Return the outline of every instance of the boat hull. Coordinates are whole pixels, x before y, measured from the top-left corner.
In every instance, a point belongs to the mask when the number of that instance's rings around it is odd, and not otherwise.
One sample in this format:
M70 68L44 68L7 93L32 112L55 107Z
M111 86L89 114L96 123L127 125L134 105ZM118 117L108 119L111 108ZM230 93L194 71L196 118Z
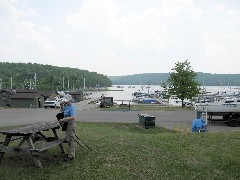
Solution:
M208 113L212 113L212 112L216 113L218 112L225 113L225 112L229 113L233 112L231 113L240 113L240 104L219 104L203 103L198 103L196 104L195 105L195 110L199 112L207 111Z

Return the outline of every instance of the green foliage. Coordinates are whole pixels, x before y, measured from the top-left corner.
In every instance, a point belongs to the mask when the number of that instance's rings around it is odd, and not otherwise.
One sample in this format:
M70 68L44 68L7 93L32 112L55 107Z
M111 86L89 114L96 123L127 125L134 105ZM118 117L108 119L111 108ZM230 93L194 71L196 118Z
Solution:
M165 90L167 90L168 94L172 95L176 95L178 98L182 100L182 108L183 106L183 100L186 99L191 99L195 96L200 93L199 84L195 81L196 75L196 74L192 69L189 62L186 60L183 62L179 62L175 63L175 67L173 68L169 78L168 77L168 82L169 84Z
M84 85L84 77L86 82L85 87L100 87L111 86L111 80L107 76L100 74L95 73L97 72L90 72L86 70L81 70L76 68L60 67L48 65L35 64L29 63L7 63L9 62L4 63L0 62L0 76L3 80L2 88L9 89L11 85L11 78L12 76L13 89L27 89L31 89L35 87L35 72L36 74L36 83L37 89L42 90L68 90L68 83L70 90L77 89L81 89Z
M158 85L162 82L166 82L168 77L169 77L169 73L146 73L142 74L138 74L123 76L109 76L112 82L112 84L119 85L148 85L146 84L155 85L153 84Z
M138 74L123 76L109 76L107 77L111 79L113 85L148 85L146 84L155 85L163 84L161 83L167 84L167 80L169 77L169 73L144 73L142 74ZM240 84L240 74L215 74L199 72L196 72L197 76L196 77L196 81L200 84L206 86L239 86Z
M127 123L78 123L76 134L94 151L90 151L85 147L76 146L76 159L68 163L63 162L59 147L50 148L47 152L39 156L43 166L41 169L34 167L32 157L28 155L6 153L0 165L0 180L7 180L9 179L14 180L22 179L27 180L58 180L69 179L73 180L98 179L134 180L141 179L154 179L158 180L175 179L181 180L192 179L223 179L238 180L240 177L239 171L240 159L239 153L240 133L239 131L204 133L179 133L159 127L148 129L144 129L137 124ZM59 135L63 137L64 133Z

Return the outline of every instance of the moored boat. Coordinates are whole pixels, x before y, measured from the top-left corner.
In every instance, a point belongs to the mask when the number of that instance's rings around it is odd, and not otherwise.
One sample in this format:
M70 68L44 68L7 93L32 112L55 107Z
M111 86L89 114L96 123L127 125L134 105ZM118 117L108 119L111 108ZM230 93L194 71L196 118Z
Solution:
M195 110L199 112L202 112L207 110L208 113L215 112L213 113L219 112L223 113L228 112L228 113L230 112L234 113L239 112L240 114L240 99L238 98L234 98L232 99L223 99L219 101L208 103L196 103L195 106Z

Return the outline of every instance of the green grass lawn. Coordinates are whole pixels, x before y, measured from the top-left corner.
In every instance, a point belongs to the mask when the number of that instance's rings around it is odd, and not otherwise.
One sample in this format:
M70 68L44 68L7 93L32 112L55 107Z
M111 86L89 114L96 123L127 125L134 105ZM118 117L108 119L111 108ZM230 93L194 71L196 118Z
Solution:
M40 157L43 168L37 168L32 165L34 165L31 157L26 155L5 154L0 167L0 180L12 180L16 179L31 180L42 179L40 180L85 179L117 179L121 180L126 179L141 179L145 180L152 179L172 179L170 180L181 179L185 180L192 179L220 179L227 180L240 179L239 166L240 168L240 132L190 133L182 133L176 132L159 127L148 129L144 129L137 124L109 123L78 123L77 134L83 141L94 150L90 151L86 148L76 147L77 152L75 161L64 163L58 147L52 148Z

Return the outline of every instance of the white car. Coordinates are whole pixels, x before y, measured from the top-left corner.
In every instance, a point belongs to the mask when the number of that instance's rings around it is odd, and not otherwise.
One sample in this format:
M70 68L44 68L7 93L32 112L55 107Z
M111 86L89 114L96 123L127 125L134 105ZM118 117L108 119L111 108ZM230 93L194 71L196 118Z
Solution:
M44 103L44 108L49 108L47 107L54 108L60 108L60 100L59 99L51 98L47 98L47 99Z

